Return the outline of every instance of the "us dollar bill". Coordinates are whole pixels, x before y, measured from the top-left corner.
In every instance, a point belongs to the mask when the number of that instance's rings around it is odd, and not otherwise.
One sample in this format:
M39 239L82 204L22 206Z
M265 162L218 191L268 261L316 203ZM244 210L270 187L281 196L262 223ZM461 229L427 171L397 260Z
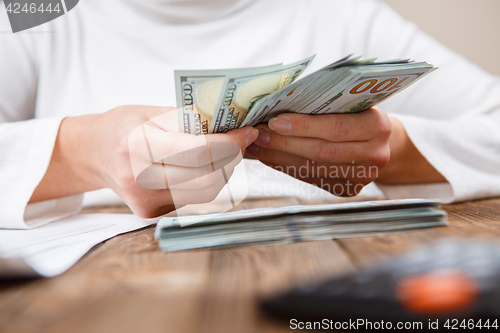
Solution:
M176 93L177 107L179 111L178 120L179 118L179 126L183 132L196 135L207 134L214 111L223 85L225 81L226 71L175 71Z
M219 100L217 104L216 114L209 131L211 133L224 133L232 129L238 128L244 121L252 105L260 99L282 89L292 83L310 64L315 56L313 56L281 68L271 68L267 70L258 72L252 72L242 75L232 75L227 77Z
M356 113L373 107L405 89L436 69L431 65L423 63L400 63L399 66L389 64L376 66L362 65L349 66L335 69L333 73L322 74L317 72L310 76L313 80L304 79L263 101L255 107L242 124L242 126L254 126L266 122L284 112L293 112L309 114L350 113Z
M294 112L310 114L345 113L360 112L376 105L405 89L437 68L425 62L416 62L409 59L398 59L379 62L374 59L362 60L351 55L329 65L299 80L296 79L308 68L314 56L286 66L280 64L267 67L201 71L175 71L177 102L179 113L179 125L182 132L193 134L225 133L230 130L244 126L254 126L263 123L284 112Z
M346 237L380 234L411 229L442 225L446 225L446 213L440 209L437 203L415 199L400 200L368 201L363 202L292 206L276 208L261 208L250 210L193 216L171 217L163 217L158 223L155 234L163 251L173 251L204 248L218 248L247 245L285 243L299 241L328 239Z
M176 91L176 100L178 111L179 127L182 132L197 135L204 134L208 134L213 116L220 98L227 76L234 76L243 75L251 73L260 73L266 71L282 68L281 64L276 65L256 68L226 69L220 70L177 70L174 72Z

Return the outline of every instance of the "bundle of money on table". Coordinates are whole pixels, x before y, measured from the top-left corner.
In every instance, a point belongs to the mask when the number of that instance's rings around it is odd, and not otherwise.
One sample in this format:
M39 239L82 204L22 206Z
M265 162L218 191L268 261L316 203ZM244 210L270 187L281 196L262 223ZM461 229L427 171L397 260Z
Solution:
M159 222L156 229L156 236L163 251L173 251L206 248L220 248L247 245L270 244L329 239L390 233L412 229L446 225L446 213L440 209L438 204L433 202L415 199L391 200L292 206L277 208L264 208L207 215L172 217L163 217Z
M301 79L296 80L306 69L313 60L314 56L286 66L281 64L265 67L218 70L175 70L176 97L179 114L179 126L181 131L195 135L226 132L233 129L245 126L253 126L265 122L281 113L288 112L296 112L310 114L351 113L365 110L383 101L406 88L437 68L425 62L415 62L408 59L377 62L373 59L365 60L348 56Z

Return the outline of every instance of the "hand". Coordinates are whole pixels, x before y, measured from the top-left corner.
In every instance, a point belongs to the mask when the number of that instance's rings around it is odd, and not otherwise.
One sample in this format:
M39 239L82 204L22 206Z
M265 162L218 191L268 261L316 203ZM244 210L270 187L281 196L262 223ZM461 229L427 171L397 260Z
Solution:
M447 182L445 178L435 169L417 149L407 134L402 124L398 119L388 116L378 108L372 108L360 113L350 114L308 115L292 113L280 115L270 120L268 125L259 125L259 139L246 149L247 155L257 158L265 164L299 179L316 185L336 195L343 196L350 196L358 194L364 186L373 181L382 184L413 184Z
M184 204L209 202L215 198L227 181L213 171L223 166L229 179L234 168L241 160L241 152L257 138L258 132L250 126L225 133L202 136L195 136L178 132L177 111L173 108L138 106L123 106L104 113L64 119L61 125L50 165L42 181L35 191L30 203L84 192L101 188L111 188L123 199L136 215L145 218L160 216Z
M257 126L259 136L256 142L247 149L246 154L259 159L265 164L299 179L314 184L338 196L352 196L358 194L364 186L373 181L379 177L379 170L386 166L390 159L391 153L389 141L392 131L392 125L388 116L378 108L372 108L361 113L347 114L310 115L292 113L282 114L270 120L268 125L264 124Z

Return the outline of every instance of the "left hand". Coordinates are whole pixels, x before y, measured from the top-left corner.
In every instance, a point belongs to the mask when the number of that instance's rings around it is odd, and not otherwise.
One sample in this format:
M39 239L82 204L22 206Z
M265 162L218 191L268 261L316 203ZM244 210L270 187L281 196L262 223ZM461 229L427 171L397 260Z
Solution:
M356 114L340 114L310 115L294 113L288 113L282 114L270 120L268 124L262 124L258 126L259 136L256 142L247 148L246 154L260 160L265 164L299 179L318 186L336 195L343 196L350 196L357 195L363 187L378 178L379 170L389 162L391 155L389 141L392 131L391 121L387 115L378 108L372 108Z

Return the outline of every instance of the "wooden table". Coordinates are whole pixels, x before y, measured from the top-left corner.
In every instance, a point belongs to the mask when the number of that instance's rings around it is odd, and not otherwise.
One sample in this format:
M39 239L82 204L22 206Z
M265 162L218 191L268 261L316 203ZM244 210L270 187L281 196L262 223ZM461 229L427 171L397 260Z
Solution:
M67 272L55 278L24 281L0 281L0 332L59 332L63 333L166 332L290 332L287 323L273 321L257 309L257 300L295 285L348 273L376 263L415 244L425 243L443 237L468 238L478 236L500 240L500 199L495 199L444 206L449 213L450 226L425 229L384 236L365 237L326 241L293 243L286 245L245 247L217 250L203 250L162 253L153 237L154 226L116 237L97 246ZM272 201L254 201L245 203L244 207L297 204L295 198Z

